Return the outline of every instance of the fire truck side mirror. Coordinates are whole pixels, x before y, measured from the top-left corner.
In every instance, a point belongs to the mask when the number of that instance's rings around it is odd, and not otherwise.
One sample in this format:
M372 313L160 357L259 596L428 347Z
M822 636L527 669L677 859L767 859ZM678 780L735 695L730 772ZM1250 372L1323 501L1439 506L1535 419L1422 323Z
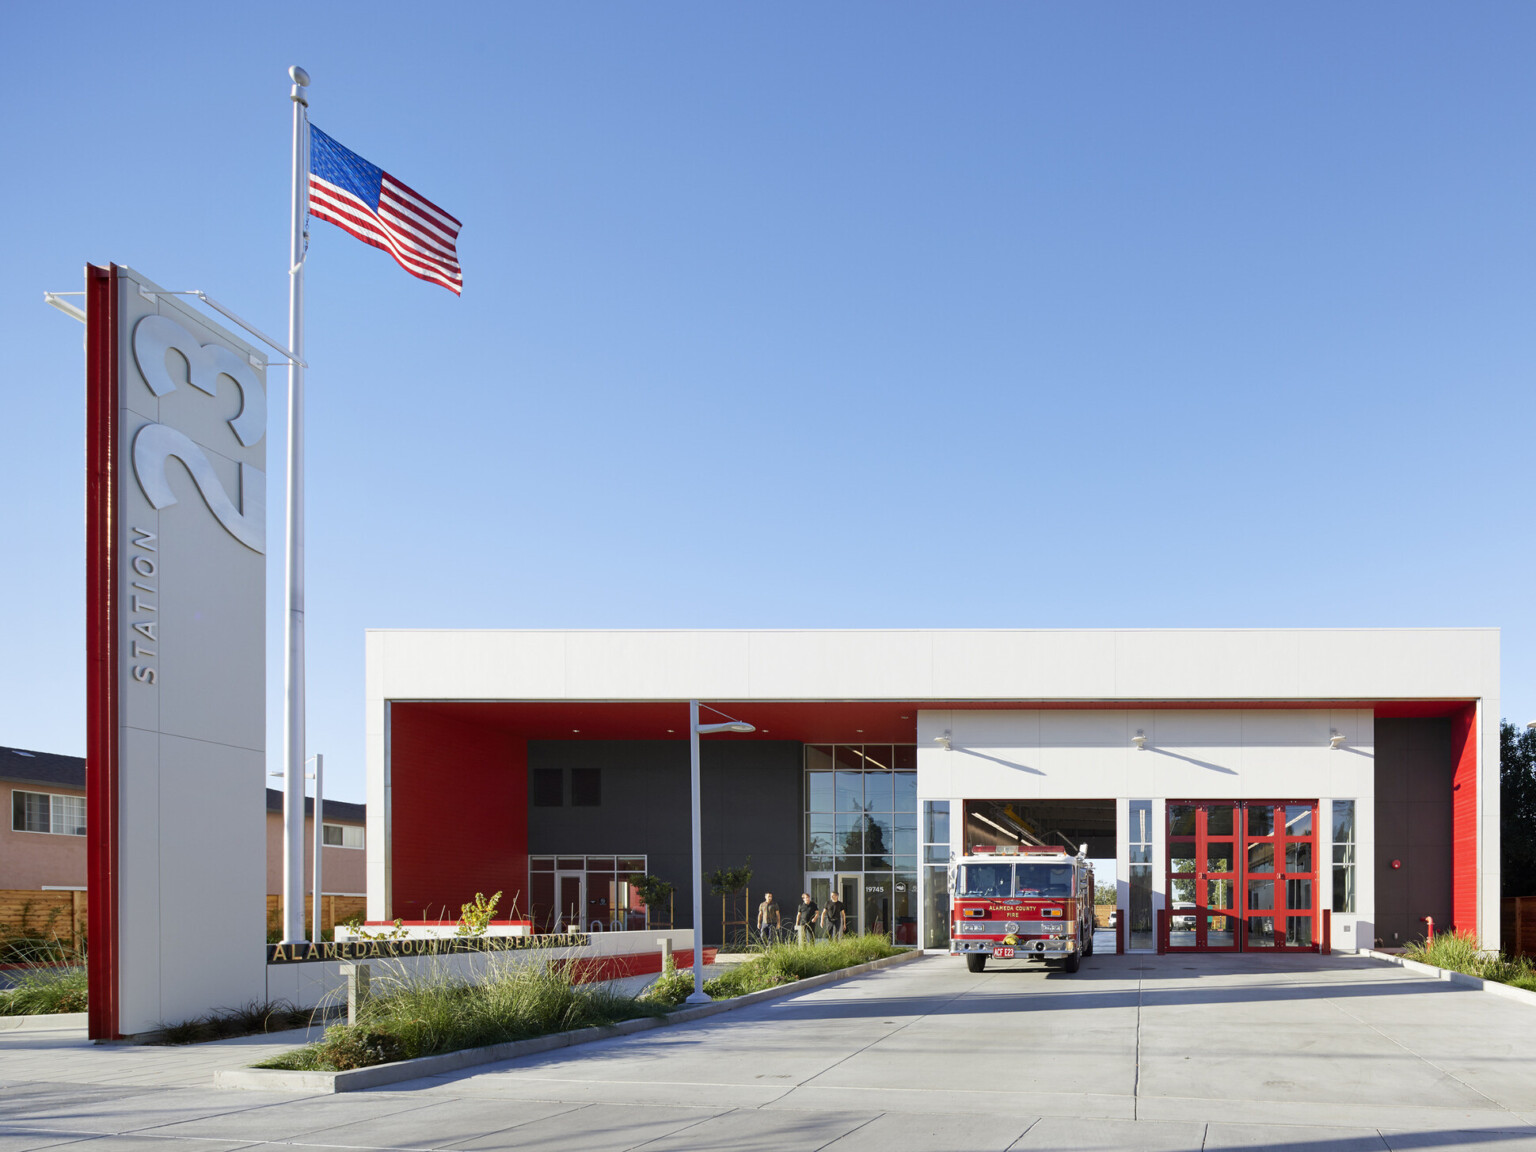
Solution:
M1079 846L1079 855L1086 857L1088 849L1088 845L1085 843Z

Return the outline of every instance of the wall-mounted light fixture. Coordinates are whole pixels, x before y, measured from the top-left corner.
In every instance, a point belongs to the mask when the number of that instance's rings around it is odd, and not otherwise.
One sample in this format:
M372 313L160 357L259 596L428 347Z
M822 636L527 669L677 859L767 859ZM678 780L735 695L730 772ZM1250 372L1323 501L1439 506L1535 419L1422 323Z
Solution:
M934 742L940 745L944 750L948 751L952 750L951 739L951 731L946 729L942 734L934 738Z
M1331 729L1329 741L1331 750L1337 750L1344 744L1346 737L1338 732L1337 729Z
M1138 729L1135 736L1132 739L1132 743L1136 746L1138 750L1146 750L1147 740L1143 730Z

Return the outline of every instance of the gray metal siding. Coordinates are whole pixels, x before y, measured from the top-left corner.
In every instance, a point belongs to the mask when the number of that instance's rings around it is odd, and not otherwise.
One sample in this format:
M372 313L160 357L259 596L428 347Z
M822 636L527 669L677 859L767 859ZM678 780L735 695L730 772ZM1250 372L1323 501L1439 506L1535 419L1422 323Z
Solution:
M687 740L669 741L529 741L529 775L536 768L602 768L601 805L594 807L533 807L529 795L529 854L647 854L651 873L676 885L677 924L687 926L692 914L689 755ZM801 769L802 745L791 741L731 741L705 740L701 750L701 788L703 867L706 876L716 868L739 866L750 856L754 874L750 887L754 906L764 890L772 890L783 909L797 902L803 880ZM704 905L706 943L720 941L722 904L705 889Z
M1433 916L1437 928L1450 926L1452 910L1452 778L1455 765L1449 719L1379 719L1375 719L1376 935L1386 947L1397 946L1424 934L1423 916ZM1402 861L1400 870L1390 867L1394 859Z

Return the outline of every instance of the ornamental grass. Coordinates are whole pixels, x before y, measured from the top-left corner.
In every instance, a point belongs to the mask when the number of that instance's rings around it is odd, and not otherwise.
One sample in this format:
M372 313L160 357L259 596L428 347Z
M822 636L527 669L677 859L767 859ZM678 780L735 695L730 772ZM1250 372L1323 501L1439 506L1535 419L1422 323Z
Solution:
M1479 938L1470 931L1459 931L1438 933L1431 942L1413 942L1404 951L1405 958L1418 962L1496 982L1536 991L1536 966L1525 956L1507 957L1503 953L1483 951Z
M39 1015L83 1012L87 1010L87 972L82 968L37 969L20 977L9 992L0 993L0 1016Z
M775 943L753 958L705 982L704 991L715 999L725 999L778 986L809 977L839 970L895 955L905 950L895 947L884 934L865 934L804 944L792 943Z
M256 1067L312 1071L340 1071L663 1014L666 1006L623 994L599 984L572 984L566 965L554 958L523 961L491 956L483 974L471 979L438 963L423 972L410 973L401 965L383 965L372 981L372 995L360 1006L356 1025L334 1024L319 1042L263 1062Z

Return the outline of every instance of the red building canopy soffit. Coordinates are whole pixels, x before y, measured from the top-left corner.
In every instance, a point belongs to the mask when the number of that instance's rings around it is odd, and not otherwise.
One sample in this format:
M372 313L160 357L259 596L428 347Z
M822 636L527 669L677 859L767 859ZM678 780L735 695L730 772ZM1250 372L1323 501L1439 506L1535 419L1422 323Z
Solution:
M1417 718L1449 716L1468 706L1466 700L1374 701L1370 700L1292 701L1203 701L702 701L704 705L757 726L755 734L704 738L757 739L821 743L915 743L918 710L986 710L1267 709L1370 708L1378 718ZM398 701L394 708L408 708L495 728L527 740L661 740L687 737L687 702ZM720 718L705 710L705 721Z

